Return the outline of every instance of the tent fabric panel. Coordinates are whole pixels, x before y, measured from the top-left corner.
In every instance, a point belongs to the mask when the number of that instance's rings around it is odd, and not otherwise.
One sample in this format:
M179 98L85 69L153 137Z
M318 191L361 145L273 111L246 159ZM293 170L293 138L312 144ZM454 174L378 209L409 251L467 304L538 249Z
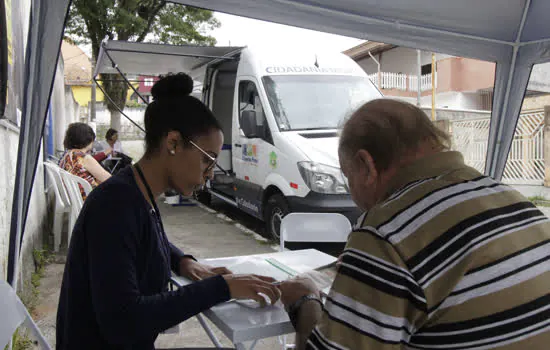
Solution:
M278 1L262 0L169 0L176 3L210 9L232 14L315 30L402 46L466 57L489 61L498 61L509 58L511 51L511 47L505 43L484 40L481 38L464 36L459 33L451 33L438 31L434 32L432 28L409 27L404 21L398 23L385 21L379 18L366 17L355 14L335 11L325 8L312 9L294 5L295 1L287 1L283 3ZM341 6L345 7L348 2L344 2ZM520 24L514 24L515 28Z
M481 36L506 41L515 41L518 24L527 0L510 0L505 8L501 8L503 0L463 0L459 1L447 0L418 0L414 1L392 0L379 1L375 0L349 0L336 2L328 0L307 1L303 0L287 1L288 6L306 6L324 8L339 12L359 15L365 17L384 19L394 22L396 21L428 28L434 28L477 36ZM498 13L494 13L496 8L502 9ZM274 7L276 2L269 1Z
M11 217L10 235L8 261L8 281L12 286L16 285L18 274L18 258L27 216L32 189L34 181L48 105L53 87L54 78L62 40L65 21L68 11L70 0L59 0L52 2L48 0L37 0L32 2L31 11L31 17L25 62L24 96L22 102L22 114L13 201Z
M122 72L129 74L156 75L173 72L189 71L193 67L204 62L204 59L176 56L168 56L165 54L156 54L129 52L110 52L111 56L115 63ZM117 70L111 66L111 61L105 54L102 64L97 71L100 73L109 73L116 74Z
M531 69L529 67L518 65L517 60L514 66L502 64L497 64L493 106L489 136L486 161L485 174L497 179L501 179L507 160L509 151L523 100L524 93L529 79ZM511 84L508 83L511 78Z
M219 57L225 57L237 52L243 48L239 47L222 47L182 45L169 45L149 43L139 43L119 41L105 41L102 46L96 67L95 75L102 73L117 73L117 72L105 51L111 56L115 63L122 72L129 74L157 75L164 74L171 72L188 72L197 67L205 64Z
M550 39L550 27L548 24L548 14L550 14L550 1L545 0L539 1L534 1L532 0L528 14L527 20L525 24L521 39L521 42L526 42L544 39Z
M186 54L194 55L213 56L222 56L234 50L236 47L218 46L190 45L170 45L154 43L133 42L114 40L104 41L104 47L111 51L120 51L129 50L142 52L151 51L159 53L172 54L176 54L181 53L184 49Z
M486 167L485 173L496 179L501 179L505 168L515 129L523 101L524 96L534 64L550 62L550 42L546 42L523 46L518 49L517 56L513 68L512 74L512 64L497 64L491 127L489 136ZM507 99L505 98L510 74L512 75L509 94Z

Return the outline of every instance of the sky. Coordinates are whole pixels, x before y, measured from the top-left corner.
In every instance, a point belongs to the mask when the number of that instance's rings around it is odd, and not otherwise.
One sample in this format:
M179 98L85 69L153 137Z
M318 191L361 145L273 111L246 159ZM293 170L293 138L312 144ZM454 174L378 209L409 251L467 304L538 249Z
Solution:
M363 40L294 27L241 17L222 13L215 13L216 18L221 21L221 27L211 32L210 35L214 36L217 40L217 46L258 46L265 45L266 43L290 48L322 48L329 51L338 51L340 52L355 46L363 42ZM91 56L91 49L90 45L82 45L81 48L85 51L88 56Z
M217 46L256 46L268 43L278 46L285 46L291 48L299 47L314 48L323 47L328 50L343 51L359 44L363 42L363 40L330 34L294 27L262 21L221 13L214 14L221 22L222 26L211 33L217 40Z

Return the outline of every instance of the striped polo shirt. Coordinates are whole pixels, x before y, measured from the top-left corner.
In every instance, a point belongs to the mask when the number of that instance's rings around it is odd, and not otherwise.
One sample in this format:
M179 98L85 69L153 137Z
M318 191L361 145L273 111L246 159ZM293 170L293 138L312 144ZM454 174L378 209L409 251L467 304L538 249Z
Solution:
M402 169L393 181L388 198L365 214L362 222L350 235L338 273L326 302L323 318L308 340L308 348L319 349L550 349L550 220L530 202L511 187L495 181L466 166L459 152L443 152L422 159Z

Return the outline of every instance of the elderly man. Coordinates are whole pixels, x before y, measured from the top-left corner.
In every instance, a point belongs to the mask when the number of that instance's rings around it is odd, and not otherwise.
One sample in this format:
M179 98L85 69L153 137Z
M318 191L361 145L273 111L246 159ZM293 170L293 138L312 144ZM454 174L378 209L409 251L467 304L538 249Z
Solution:
M339 152L341 167L348 180L352 198L364 212L360 226L351 233L330 293L322 310L318 292L312 282L306 279L292 280L281 284L282 296L298 334L296 347L318 349L546 349L550 347L550 226L548 218L514 189L485 176L465 165L460 153L449 150L449 137L433 125L424 113L413 105L393 100L382 99L369 102L356 111L345 125L341 136Z

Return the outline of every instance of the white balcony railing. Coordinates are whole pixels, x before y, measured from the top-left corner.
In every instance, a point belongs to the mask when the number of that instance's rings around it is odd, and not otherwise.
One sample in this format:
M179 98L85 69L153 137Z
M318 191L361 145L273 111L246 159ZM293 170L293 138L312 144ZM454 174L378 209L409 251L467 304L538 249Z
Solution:
M418 88L418 76L397 73L381 72L380 75L381 80L379 85L378 81L379 77L378 73L369 74L368 77L374 84L382 89L395 89L403 91L417 92ZM432 90L432 73L420 76L421 92ZM437 73L436 75L436 88L437 86Z

